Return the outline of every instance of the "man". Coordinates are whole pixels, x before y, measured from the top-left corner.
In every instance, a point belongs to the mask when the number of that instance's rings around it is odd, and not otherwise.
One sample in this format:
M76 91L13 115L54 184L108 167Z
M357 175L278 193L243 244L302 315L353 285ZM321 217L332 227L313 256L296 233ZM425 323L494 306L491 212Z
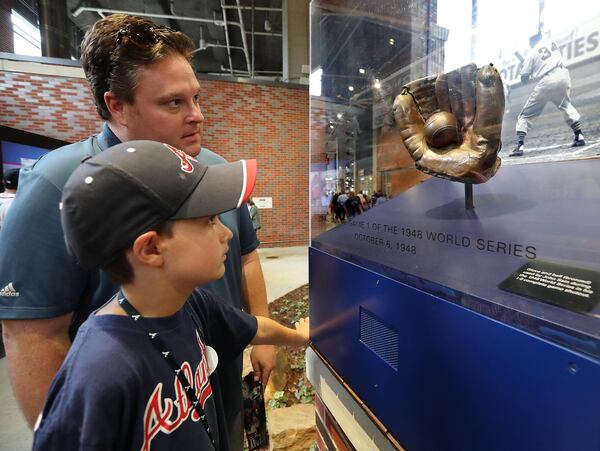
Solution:
M585 142L579 121L580 115L572 104L570 98L571 81L568 69L564 66L560 51L556 44L542 41L542 34L539 32L530 38L530 45L532 49L526 57L521 70L521 80L525 85L532 77L537 83L525 104L517 119L516 130L518 142L515 148L508 156L514 157L523 155L525 137L532 125L532 121L540 115L548 102L553 102L563 114L566 121L573 131L575 136L571 147L585 146Z
M19 196L14 203L2 234L0 249L0 287L9 286L14 288L12 296L0 296L0 314L12 385L18 402L29 424L33 425L41 409L50 383L64 359L76 330L85 318L113 295L117 287L97 271L85 271L66 253L58 207L65 181L82 160L120 142L143 139L165 142L209 165L224 162L223 158L201 147L203 119L199 104L200 87L190 62L193 43L186 35L142 18L117 14L99 21L87 32L82 43L82 64L99 114L106 121L101 134L52 152L40 159L31 170L23 171ZM225 277L205 287L224 300L255 315L269 316L264 281L257 251L258 243L246 207L219 216L221 220L233 233L227 260ZM242 449L243 427L241 388L241 359L235 365L218 368L232 449ZM251 359L256 374L265 384L274 365L273 347L258 346L253 348Z

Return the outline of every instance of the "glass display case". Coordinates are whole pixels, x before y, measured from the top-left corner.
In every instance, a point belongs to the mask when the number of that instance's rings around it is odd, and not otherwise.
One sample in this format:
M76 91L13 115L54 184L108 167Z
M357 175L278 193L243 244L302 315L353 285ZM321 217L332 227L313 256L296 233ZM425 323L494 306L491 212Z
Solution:
M311 2L311 168L311 247L310 251L311 315L314 348L401 446L413 449L598 449L600 386L600 198L600 5L584 1L530 0L495 2L488 0L432 0Z

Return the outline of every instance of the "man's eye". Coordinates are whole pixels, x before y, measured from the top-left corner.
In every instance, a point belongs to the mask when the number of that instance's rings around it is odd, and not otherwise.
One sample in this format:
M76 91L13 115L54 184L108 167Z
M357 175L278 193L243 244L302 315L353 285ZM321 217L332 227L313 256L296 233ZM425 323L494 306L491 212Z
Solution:
M173 108L180 106L181 102L179 99L172 99L166 104L170 107L174 107Z
M200 102L200 95L198 94L193 97L193 99L194 103L199 104Z
M211 216L208 221L210 225L215 225L216 223L216 216Z

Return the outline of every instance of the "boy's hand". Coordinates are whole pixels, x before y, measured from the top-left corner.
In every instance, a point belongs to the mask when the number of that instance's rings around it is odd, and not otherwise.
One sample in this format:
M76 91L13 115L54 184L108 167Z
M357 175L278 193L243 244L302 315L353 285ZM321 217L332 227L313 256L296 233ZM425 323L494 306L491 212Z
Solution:
M264 388L266 387L271 373L275 365L276 348L274 346L266 345L255 345L252 349L250 357L254 373L255 381L261 380Z
M294 324L296 330L301 340L300 345L304 345L308 343L310 338L309 335L309 319L310 318L306 317L301 319Z

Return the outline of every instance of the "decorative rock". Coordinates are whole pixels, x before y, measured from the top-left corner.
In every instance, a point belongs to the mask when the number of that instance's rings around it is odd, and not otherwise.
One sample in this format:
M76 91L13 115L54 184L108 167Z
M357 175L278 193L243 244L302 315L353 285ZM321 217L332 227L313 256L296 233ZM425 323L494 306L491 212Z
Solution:
M316 435L315 416L315 412L313 404L297 404L290 407L276 409L272 409L267 412L267 421L270 438L270 450L303 451L308 450L315 440Z
M275 366L270 376L269 381L264 391L264 397L266 405L272 399L275 392L277 391L284 390L288 380L288 371L290 370L288 358L286 351L279 347L276 354L276 361Z

